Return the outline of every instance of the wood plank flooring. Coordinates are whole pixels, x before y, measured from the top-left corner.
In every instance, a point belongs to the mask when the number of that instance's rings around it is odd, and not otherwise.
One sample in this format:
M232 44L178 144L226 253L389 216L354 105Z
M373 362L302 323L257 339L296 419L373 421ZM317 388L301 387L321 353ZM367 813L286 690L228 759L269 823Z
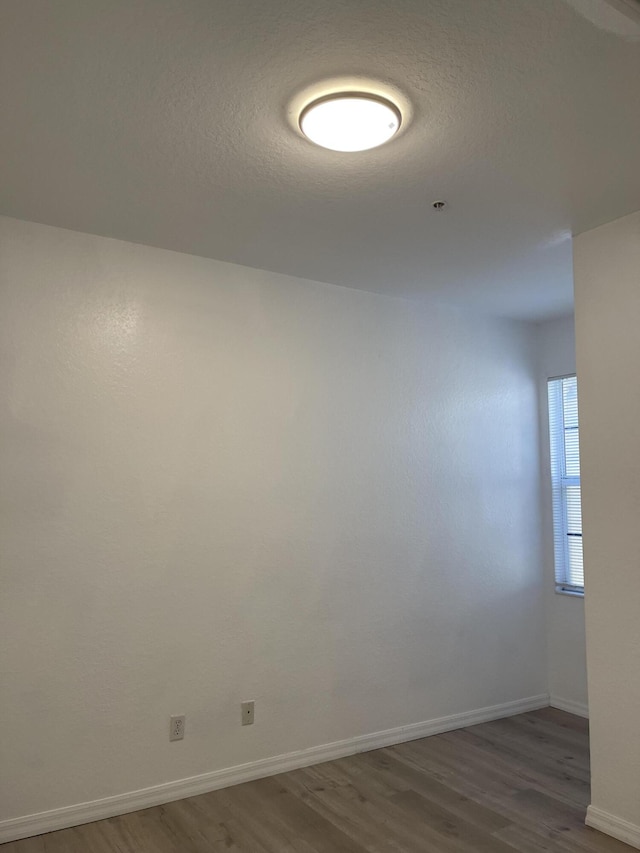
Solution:
M539 853L630 853L631 848L583 825L589 797L589 767L587 721L550 708L318 765L127 815L4 845L1 853L220 853L413 853L418 850L433 853Z

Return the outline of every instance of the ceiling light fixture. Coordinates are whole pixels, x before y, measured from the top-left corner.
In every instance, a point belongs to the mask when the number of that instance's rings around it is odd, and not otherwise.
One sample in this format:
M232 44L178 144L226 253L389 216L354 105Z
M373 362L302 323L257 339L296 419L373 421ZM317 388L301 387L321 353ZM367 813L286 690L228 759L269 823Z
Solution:
M305 107L300 115L299 124L302 133L311 141L318 145L335 151L346 152L364 151L381 145L390 140L400 128L402 117L398 108L390 101L380 96L356 92L344 92L323 97L313 101Z

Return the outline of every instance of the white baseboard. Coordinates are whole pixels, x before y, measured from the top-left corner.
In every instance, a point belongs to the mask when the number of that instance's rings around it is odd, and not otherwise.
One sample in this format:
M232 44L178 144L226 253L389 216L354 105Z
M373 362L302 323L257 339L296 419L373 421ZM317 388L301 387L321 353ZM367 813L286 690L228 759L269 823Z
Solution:
M562 698L552 694L550 697L549 704L553 707L576 715L588 719L589 715L588 705L587 704L568 699Z
M636 848L640 849L640 826L590 805L587 810L586 820L585 821L586 825L600 831Z
M514 715L549 706L549 695L542 694L536 696L360 736L284 754L110 797L7 820L0 821L0 844L11 841L111 817L205 793L222 788L342 757Z

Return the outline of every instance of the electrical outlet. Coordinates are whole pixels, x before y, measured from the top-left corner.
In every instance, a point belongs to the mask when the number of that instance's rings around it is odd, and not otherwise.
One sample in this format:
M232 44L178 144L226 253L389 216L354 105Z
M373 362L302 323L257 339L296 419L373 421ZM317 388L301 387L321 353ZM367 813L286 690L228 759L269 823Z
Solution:
M254 701L253 700L249 701L241 702L241 722L243 726L252 725L254 722Z
M183 740L185 733L185 715L170 716L170 723L169 740L174 741Z

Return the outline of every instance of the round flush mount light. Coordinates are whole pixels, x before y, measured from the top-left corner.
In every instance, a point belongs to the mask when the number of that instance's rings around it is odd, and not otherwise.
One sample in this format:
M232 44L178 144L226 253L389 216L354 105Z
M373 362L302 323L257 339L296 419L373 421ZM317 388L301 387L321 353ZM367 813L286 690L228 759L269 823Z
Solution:
M400 110L389 100L380 96L357 92L343 92L322 97L308 104L302 111L299 118L300 130L309 140L322 147L341 152L352 152L368 150L379 146L390 140L399 130L402 120Z

